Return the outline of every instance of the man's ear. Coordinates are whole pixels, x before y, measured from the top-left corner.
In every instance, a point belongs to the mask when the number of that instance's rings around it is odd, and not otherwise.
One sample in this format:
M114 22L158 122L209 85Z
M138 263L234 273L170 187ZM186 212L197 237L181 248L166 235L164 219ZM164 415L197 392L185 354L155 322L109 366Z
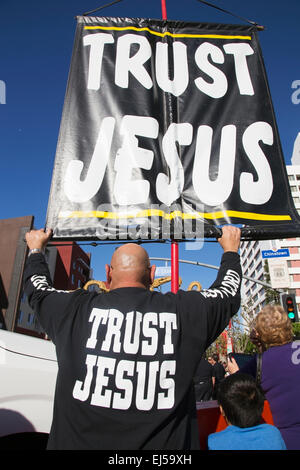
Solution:
M155 277L155 273L156 267L157 266L153 265L150 268L150 285L152 285L154 281Z
M111 265L105 264L106 278L108 284L112 283L111 282L110 266Z

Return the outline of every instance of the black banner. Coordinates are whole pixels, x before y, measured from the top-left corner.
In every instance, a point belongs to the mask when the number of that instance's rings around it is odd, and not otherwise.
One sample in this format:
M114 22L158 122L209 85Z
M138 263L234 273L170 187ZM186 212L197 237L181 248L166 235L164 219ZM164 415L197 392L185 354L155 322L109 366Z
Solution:
M256 28L251 26L216 24L205 24L143 19L95 17L78 17L75 40L55 162L46 225L54 230L54 238L95 240L162 239L186 239L215 236L219 226L229 223L243 225L243 239L279 238L300 235L298 215L293 205Z

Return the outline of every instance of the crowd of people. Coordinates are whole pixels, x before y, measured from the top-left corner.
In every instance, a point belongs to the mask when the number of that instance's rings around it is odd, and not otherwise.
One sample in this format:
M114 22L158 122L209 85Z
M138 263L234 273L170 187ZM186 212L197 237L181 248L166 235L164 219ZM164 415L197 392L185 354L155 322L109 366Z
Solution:
M248 433L249 429L245 429L243 435L234 428L227 430L209 438L209 448L214 449L218 446L222 449L240 449L244 446L249 449L256 448L274 449L274 445L279 449L300 450L300 406L299 402L300 390L300 341L294 338L291 321L281 305L266 305L258 314L253 325L250 338L257 349L257 353L249 356L248 360L240 368L231 354L222 365L216 354L212 362L211 357L201 360L199 370L207 372L200 377L201 386L199 386L199 376L195 376L195 389L196 401L203 401L217 399L221 412L228 423L239 428L246 428L250 426L238 426L238 420L230 418L229 407L233 412L236 405L238 411L239 398L231 391L240 388L245 391L245 380L252 381L252 386L249 381L249 397L243 401L239 409L240 415L244 406L245 414L248 405L251 410L251 405L249 400L251 388L256 390L252 400L259 394L267 400L271 410L274 426L279 431L283 444L278 441L275 437L269 440L261 438L255 427L255 433L251 432L252 440ZM215 386L213 368L205 367L201 365L212 363L219 363L219 371L223 367L221 380ZM205 388L210 390L209 394L202 394L198 391ZM262 406L260 412L260 425L262 420ZM237 439L229 441L233 436ZM261 430L267 428L259 426ZM247 435L247 439L243 438Z
M228 369L231 374L246 373L258 379L266 399L269 403L273 418L274 424L280 431L288 450L300 450L300 406L299 402L300 390L300 341L294 339L291 322L285 310L279 305L266 305L256 317L251 334L251 339L258 349L258 353L240 369L234 359L228 361Z
M300 343L293 341L291 324L284 310L278 306L269 306L263 309L257 317L251 339L258 346L262 360L258 382L256 356L241 371L233 359L223 365L216 354L205 358L205 352L226 327L240 307L240 290L242 275L239 256L240 228L225 225L218 240L223 251L217 278L210 288L199 292L193 291L163 294L149 290L154 278L155 266L151 266L147 252L139 244L127 243L118 248L105 268L109 293L100 294L79 289L73 292L58 291L53 287L43 252L51 236L51 231L33 230L25 234L29 252L25 272L25 291L46 333L56 346L58 371L52 423L47 449L115 449L122 450L139 449L186 450L199 449L199 441L195 401L217 400L228 425L224 431L211 434L208 438L208 448L212 450L259 449L269 450L300 449L300 406L297 401L300 394ZM260 423L265 398L269 402L275 424Z

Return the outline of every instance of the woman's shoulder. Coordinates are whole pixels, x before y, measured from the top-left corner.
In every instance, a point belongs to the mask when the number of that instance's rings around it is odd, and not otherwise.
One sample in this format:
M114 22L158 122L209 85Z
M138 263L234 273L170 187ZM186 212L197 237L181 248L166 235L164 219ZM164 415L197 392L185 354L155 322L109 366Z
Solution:
M263 355L266 356L281 355L286 353L287 354L291 352L291 350L293 350L297 348L300 348L300 340L296 341L294 341L279 345L277 345L270 347L265 351Z

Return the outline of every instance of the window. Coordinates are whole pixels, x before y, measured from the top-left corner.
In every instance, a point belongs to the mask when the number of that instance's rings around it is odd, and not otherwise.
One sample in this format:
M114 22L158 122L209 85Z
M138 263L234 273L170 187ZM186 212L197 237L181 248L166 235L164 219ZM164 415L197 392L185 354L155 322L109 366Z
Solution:
M258 273L262 268L262 262L261 262L257 265L256 270Z
M258 293L260 297L264 295L264 291L265 291L264 287L261 287L259 291L258 292Z
M18 323L21 324L23 320L24 315L23 311L20 311L19 316Z
M255 256L254 259L256 261L259 259L260 255L260 251L258 251Z

